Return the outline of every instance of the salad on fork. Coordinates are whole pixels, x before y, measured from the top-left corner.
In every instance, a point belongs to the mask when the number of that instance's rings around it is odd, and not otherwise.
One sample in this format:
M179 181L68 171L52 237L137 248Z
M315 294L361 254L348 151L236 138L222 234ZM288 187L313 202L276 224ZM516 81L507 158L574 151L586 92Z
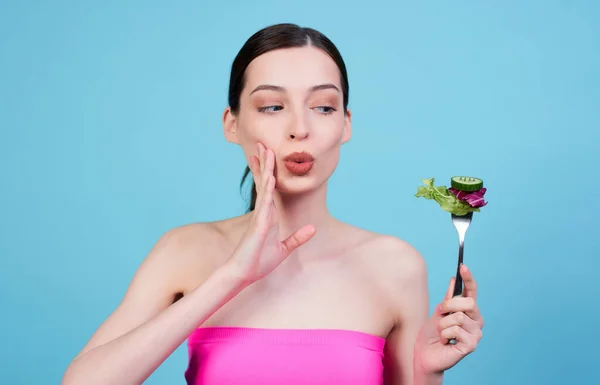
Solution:
M451 178L451 187L439 186L434 185L435 179L433 178L422 180L424 186L420 186L415 196L433 200L437 202L443 210L457 216L464 216L470 213L479 212L481 207L488 205L484 198L487 189L483 185L483 181L479 178L464 176L455 176Z

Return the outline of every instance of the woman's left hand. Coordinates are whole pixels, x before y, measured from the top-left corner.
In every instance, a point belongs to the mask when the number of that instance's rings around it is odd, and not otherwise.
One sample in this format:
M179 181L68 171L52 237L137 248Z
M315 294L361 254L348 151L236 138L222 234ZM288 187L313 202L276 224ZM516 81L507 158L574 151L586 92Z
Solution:
M463 296L453 297L453 291L455 278L452 278L445 298L436 308L433 315L424 325L420 331L415 347L415 359L421 369L426 373L440 373L451 368L466 356L475 350L482 336L482 330L484 322L476 302L477 294L477 286L472 274L466 266L462 265L460 271L464 284ZM447 342L454 337L458 342L454 345Z

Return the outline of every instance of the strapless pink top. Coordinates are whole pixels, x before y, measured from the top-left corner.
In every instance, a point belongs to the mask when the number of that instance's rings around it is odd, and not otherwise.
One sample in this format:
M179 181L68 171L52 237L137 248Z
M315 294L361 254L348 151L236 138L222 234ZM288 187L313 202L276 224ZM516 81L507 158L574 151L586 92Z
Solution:
M188 385L329 385L337 384L352 385L381 385L383 381L383 361L385 338L354 331L323 329L271 329L228 327L197 328L188 339L189 363L185 375Z

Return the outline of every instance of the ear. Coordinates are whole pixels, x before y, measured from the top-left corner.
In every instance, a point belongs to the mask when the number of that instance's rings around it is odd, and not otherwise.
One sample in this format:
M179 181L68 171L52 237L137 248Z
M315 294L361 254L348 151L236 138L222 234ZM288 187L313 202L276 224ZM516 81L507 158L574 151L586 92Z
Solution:
M237 120L230 107L227 107L224 112L222 118L224 134L227 141L233 143L239 144L237 136Z
M345 118L345 123L343 135L342 139L342 143L346 143L347 142L351 139L352 135L351 111L348 108Z

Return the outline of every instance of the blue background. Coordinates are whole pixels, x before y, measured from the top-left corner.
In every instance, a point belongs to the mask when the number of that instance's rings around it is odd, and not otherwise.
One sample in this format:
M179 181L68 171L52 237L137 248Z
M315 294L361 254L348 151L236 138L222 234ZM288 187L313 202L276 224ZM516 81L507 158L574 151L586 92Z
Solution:
M1 314L0 384L57 384L71 359L120 300L134 272L156 240L167 230L187 222L214 220L243 213L245 203L237 186L245 164L241 150L223 140L221 124L231 62L244 41L258 29L276 22L293 22L320 29L337 44L347 62L350 78L350 106L354 114L354 138L343 149L341 163L331 182L329 201L333 214L358 226L402 237L418 248L428 261L432 307L441 299L455 268L457 236L448 216L432 202L413 197L421 178L433 177L445 184L453 174L477 175L485 180L489 205L475 217L467 238L465 258L480 284L480 305L487 322L479 349L446 374L446 384L590 384L596 381L599 303L598 274L600 122L600 3L593 1L501 1L359 2L307 0L288 5L280 1L236 2L199 1L159 2L155 1L51 2L3 1L0 10L0 274ZM148 384L182 384L187 352L182 345L151 378Z

